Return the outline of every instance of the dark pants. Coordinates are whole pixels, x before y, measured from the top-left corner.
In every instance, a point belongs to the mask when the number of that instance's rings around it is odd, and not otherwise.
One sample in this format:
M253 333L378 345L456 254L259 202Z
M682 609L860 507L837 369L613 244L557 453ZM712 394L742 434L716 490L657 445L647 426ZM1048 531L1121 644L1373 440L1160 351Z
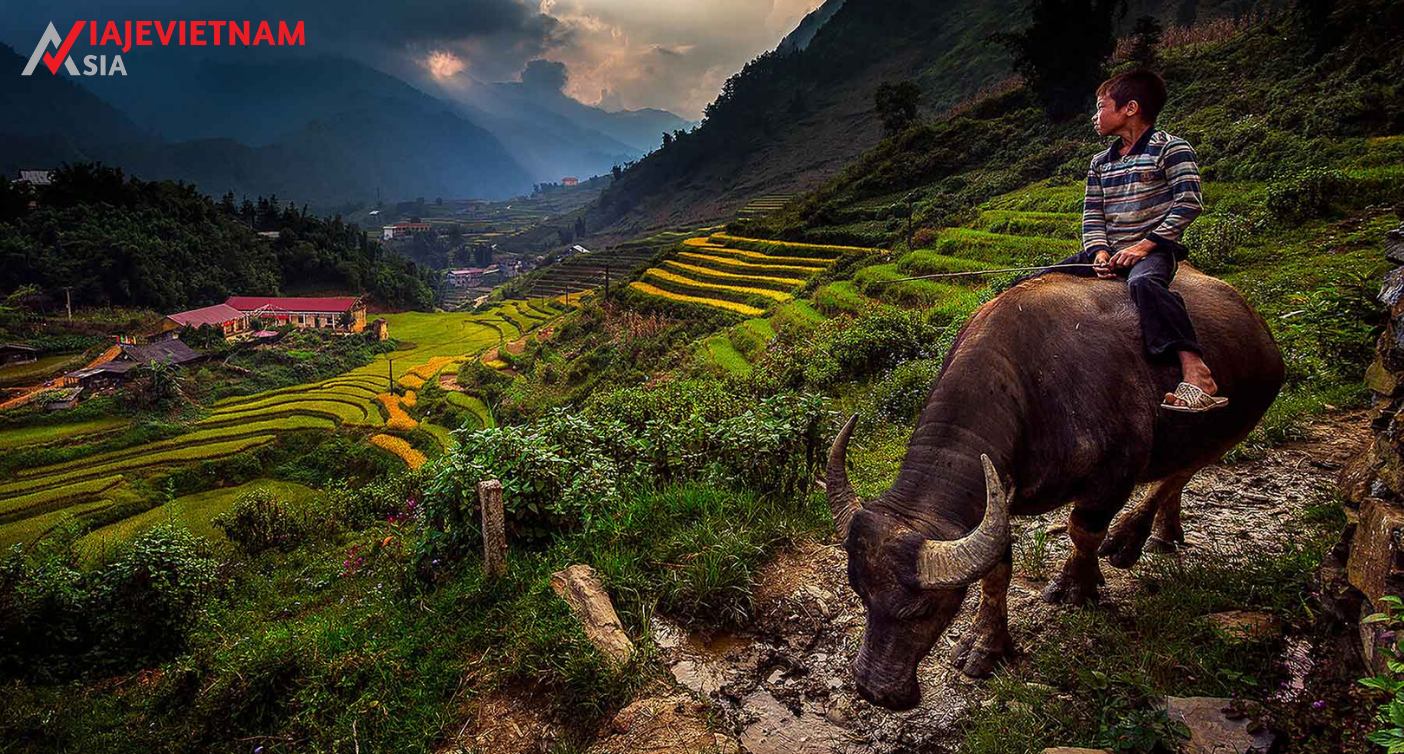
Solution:
M1126 276L1130 295L1138 312L1144 342L1149 353L1157 357L1182 351L1202 352L1182 298L1178 293L1170 291L1168 287L1175 274L1178 264L1173 255L1167 251L1155 250L1128 270L1117 270L1117 274ZM1063 272L1082 277L1095 277L1095 272L1090 266L1055 270L1044 270L1025 277L1034 277L1051 272ZM1084 251L1068 257L1056 264L1091 263L1095 261L1095 254Z

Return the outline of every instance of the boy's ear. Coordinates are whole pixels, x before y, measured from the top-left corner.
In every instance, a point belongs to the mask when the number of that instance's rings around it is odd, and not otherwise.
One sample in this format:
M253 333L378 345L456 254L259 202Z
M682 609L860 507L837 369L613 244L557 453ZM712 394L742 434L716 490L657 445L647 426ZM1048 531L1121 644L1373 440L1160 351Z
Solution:
M1129 117L1133 117L1139 114L1140 110L1140 106L1137 100L1132 99L1128 101L1125 107L1125 114Z

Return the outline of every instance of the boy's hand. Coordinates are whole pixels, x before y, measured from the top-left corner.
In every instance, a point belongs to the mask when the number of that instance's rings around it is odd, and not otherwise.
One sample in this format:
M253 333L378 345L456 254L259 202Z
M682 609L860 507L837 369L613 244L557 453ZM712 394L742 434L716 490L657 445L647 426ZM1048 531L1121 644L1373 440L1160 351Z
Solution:
M1109 252L1104 250L1097 253L1094 258L1094 271L1098 278L1112 278L1116 277L1109 263L1111 256Z
M1134 245L1122 250L1111 256L1109 266L1113 269L1129 269L1148 255L1155 247L1155 242L1148 240L1142 240Z

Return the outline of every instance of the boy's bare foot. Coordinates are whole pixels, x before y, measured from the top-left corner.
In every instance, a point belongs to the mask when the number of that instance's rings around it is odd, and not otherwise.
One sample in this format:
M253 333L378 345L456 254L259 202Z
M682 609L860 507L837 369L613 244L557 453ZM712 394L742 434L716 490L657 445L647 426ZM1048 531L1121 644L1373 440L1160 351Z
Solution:
M1182 381L1196 386L1206 394L1211 396L1217 394L1217 385L1209 368L1200 355L1192 351L1181 351L1179 354L1182 367ZM1187 404L1172 392L1167 392L1162 401L1167 405L1183 406Z

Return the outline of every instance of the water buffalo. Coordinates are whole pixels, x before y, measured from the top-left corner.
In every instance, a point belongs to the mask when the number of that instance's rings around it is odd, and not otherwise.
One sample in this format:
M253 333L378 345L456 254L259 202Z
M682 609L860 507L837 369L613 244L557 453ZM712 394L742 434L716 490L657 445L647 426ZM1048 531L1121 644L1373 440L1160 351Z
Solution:
M860 696L883 707L908 710L921 699L915 669L956 615L969 585L981 579L981 597L971 628L950 657L954 666L973 678L987 675L1013 648L1007 625L1006 594L1011 575L1009 515L1038 515L1072 502L1068 526L1073 552L1042 594L1047 601L1076 604L1095 598L1101 579L1098 551L1117 567L1133 566L1151 534L1162 547L1184 540L1179 523L1180 492L1196 471L1218 459L1248 434L1276 397L1285 374L1281 355L1266 325L1231 286L1183 265L1170 287L1183 297L1227 406L1201 415L1157 410L1162 398L1179 380L1179 364L1154 362L1144 354L1138 320L1123 279L1099 280L1054 273L1021 282L980 308L957 335L919 418L892 488L870 501L859 501L847 477L846 450L857 416L839 432L828 457L826 495L848 557L848 579L868 612L861 647L852 667ZM1109 523L1143 482L1153 485L1108 535Z

